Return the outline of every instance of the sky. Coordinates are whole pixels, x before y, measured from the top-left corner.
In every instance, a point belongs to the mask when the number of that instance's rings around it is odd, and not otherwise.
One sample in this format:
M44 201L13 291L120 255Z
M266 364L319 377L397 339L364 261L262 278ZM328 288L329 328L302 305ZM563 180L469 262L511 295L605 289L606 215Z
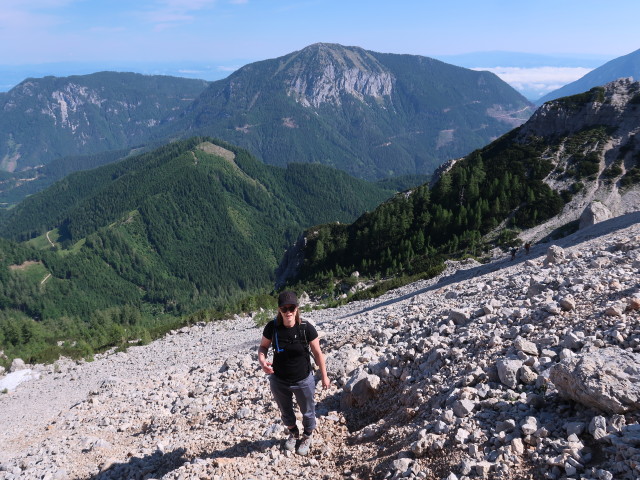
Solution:
M6 89L22 71L59 75L73 66L92 70L123 69L145 73L162 65L183 76L209 79L222 78L244 64L285 55L317 42L337 43L379 52L423 55L447 60L476 52L515 52L567 58L567 65L461 65L469 67L490 69L512 84L555 83L562 85L578 78L596 66L640 48L637 25L640 3L636 0L617 0L614 13L605 0L437 0L48 0L0 0L0 88ZM583 65L575 65L569 59L584 59Z

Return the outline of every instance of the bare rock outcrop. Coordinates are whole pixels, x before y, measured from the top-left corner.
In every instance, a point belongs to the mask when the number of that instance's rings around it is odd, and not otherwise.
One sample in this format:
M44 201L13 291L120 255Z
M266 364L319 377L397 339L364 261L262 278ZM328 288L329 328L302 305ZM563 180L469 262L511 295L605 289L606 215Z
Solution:
M629 352L618 347L610 347L576 355L557 364L551 369L550 378L561 395L587 406L612 414L621 414L640 410L640 354Z

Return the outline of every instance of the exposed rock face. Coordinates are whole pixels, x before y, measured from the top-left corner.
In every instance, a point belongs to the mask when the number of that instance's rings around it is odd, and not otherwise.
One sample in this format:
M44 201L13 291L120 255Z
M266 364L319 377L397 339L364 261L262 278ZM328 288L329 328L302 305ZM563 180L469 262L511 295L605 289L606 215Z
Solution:
M551 369L550 378L562 396L569 398L582 404L610 414L620 414L640 411L640 355L625 351L617 347L610 347L570 357L557 364Z
M376 179L406 173L430 173L444 161L460 156L499 137L515 125L521 125L532 113L533 105L492 73L471 71L422 56L389 54L368 51L358 47L324 43L317 43L281 57L246 65L223 80L215 82L194 101L181 121L182 131L192 131L217 137L248 149L267 163L281 165L291 162L325 163L361 178Z
M554 167L544 180L556 192L570 193L571 198L560 215L528 231L524 240L539 240L563 225L579 220L580 228L609 218L640 210L640 187L634 179L630 183L627 176L636 166L636 159L640 152L640 144L635 139L640 130L640 84L628 78L618 80L579 95L554 100L543 104L515 134L516 142L545 144L545 148L540 160L550 161Z
M318 107L324 103L341 105L343 95L351 95L362 101L384 101L383 97L390 97L394 86L395 79L392 73L386 68L374 57L363 49L338 50L328 45L319 44L316 55L318 61L310 65L306 60L301 62L295 57L289 61L288 70L289 74L287 93L293 97L304 106Z
M19 171L27 167L40 166L60 157L93 153L126 148L143 143L156 131L161 123L170 123L209 83L205 81L163 76L150 76L130 73L100 72L91 75L27 79L0 97L0 170Z
M640 112L631 101L638 92L638 83L630 79L620 79L593 90L593 94L577 101L572 97L550 101L541 106L523 126L519 134L523 136L537 135L542 137L573 133L586 128L595 126L606 125L617 128L626 129L633 125L633 119L640 119ZM634 127L638 127L637 121Z

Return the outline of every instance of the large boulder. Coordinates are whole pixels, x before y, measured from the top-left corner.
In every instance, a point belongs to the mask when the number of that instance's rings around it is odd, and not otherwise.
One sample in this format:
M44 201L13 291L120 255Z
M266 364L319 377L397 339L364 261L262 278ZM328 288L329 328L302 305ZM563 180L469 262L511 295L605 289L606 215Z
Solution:
M550 265L555 264L563 263L565 259L565 254L564 249L556 245L553 245L548 248L546 257L543 263L546 266Z
M15 372L21 370L23 370L28 368L24 361L23 360L19 358L15 358L12 362L10 367L9 372Z
M380 385L381 380L378 376L369 374L365 370L363 366L354 372L349 380L343 388L343 394L341 400L341 404L342 408L358 407L363 405L369 400L374 397Z
M579 230L595 224L612 218L612 212L602 203L598 201L593 201L588 205L580 216L579 225Z
M360 360L361 352L357 349L350 345L345 345L336 352L333 352L331 356L328 356L326 362L329 375L340 383L347 380L354 370L360 366Z
M640 355L617 347L609 347L598 350L580 354L565 359L552 367L550 374L550 380L556 387L560 395L589 407L612 414L622 414L635 411L640 411Z

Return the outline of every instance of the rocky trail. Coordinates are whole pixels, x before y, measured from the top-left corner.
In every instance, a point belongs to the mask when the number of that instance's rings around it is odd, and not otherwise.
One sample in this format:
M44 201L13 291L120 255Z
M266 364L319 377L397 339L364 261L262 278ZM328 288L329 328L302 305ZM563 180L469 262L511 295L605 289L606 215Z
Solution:
M283 451L284 432L265 377L257 364L256 349L261 331L249 317L186 327L146 346L99 355L91 362L76 363L64 359L51 366L21 366L40 376L0 396L0 479L250 479L419 478L456 480L482 478L521 479L635 479L640 477L640 213L604 221L553 244L535 244L528 256L521 252L512 263L506 255L488 264L453 264L438 278L409 285L374 300L306 313L305 317L318 326L333 385L328 391L317 390L318 428L310 455L303 457Z

